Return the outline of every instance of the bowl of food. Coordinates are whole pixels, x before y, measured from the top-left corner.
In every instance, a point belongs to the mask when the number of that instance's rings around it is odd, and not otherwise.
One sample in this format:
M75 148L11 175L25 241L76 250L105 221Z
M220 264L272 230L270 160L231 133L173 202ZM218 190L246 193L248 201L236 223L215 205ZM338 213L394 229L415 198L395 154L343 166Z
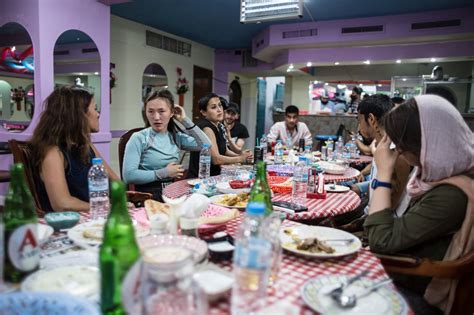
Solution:
M48 225L50 225L56 231L58 231L62 229L67 229L71 228L76 225L79 221L80 217L79 213L70 211L66 212L55 212L46 214L44 218Z

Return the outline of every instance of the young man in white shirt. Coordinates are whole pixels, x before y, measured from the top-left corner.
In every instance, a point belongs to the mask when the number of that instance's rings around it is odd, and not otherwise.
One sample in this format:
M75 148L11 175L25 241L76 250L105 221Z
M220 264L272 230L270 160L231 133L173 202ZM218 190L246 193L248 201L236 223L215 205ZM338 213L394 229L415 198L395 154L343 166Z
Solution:
M288 149L291 149L295 147L298 147L300 139L305 139L305 146L312 146L312 142L313 142L311 134L306 124L298 121L299 111L298 107L291 105L286 107L285 114L285 120L281 122L277 122L272 126L268 135L268 140L270 143L278 140L282 140L282 143L285 144Z

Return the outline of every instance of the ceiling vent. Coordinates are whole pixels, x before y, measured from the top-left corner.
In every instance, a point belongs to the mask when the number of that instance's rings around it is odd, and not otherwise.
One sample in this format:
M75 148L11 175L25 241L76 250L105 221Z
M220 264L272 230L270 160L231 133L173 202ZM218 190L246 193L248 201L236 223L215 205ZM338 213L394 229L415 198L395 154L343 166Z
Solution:
M282 38L293 38L308 37L317 36L318 34L318 30L315 28L311 29L309 29L290 31L286 31L282 32Z
M253 67L257 67L258 65L258 60L252 57L252 51L250 50L244 50L242 56L242 67L244 68Z
M146 45L160 49L166 50L175 53L179 54L184 56L191 57L191 51L192 45L188 43L179 40L163 35L149 31L146 31Z
M341 28L341 33L344 34L355 34L360 33L379 32L383 32L384 30L384 26L382 25L374 25L370 26L365 26L349 27L345 27Z
M413 30L428 29L440 28L461 26L461 20L459 19L454 19L452 20L448 20L436 21L426 22L412 23L411 25L411 29Z
M71 54L69 52L69 50L57 50L56 52L55 50L53 54L56 56L67 55Z

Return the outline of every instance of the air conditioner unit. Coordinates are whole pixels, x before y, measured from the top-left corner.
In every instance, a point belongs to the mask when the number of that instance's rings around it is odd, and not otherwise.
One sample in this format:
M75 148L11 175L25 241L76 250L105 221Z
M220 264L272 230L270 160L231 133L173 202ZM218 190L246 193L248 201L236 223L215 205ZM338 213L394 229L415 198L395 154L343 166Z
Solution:
M240 23L254 23L273 20L300 18L303 16L303 0L264 0L266 1L258 0L241 0L240 19Z

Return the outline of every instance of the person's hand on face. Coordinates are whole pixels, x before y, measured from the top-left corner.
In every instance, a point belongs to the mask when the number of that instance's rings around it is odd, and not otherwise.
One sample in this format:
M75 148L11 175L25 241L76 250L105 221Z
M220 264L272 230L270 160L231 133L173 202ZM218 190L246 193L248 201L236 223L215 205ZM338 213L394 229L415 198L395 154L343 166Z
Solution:
M186 115L185 111L183 107L177 104L174 104L174 117L180 122L182 122L186 117Z
M365 176L361 173L356 177L358 178L356 178L358 182L362 182L365 181Z
M243 160L242 159L242 163L246 162L251 163L253 160L253 154L250 149L249 151L248 149L242 152L241 156Z
M386 135L384 135L379 144L378 144L374 153L374 159L377 166L377 177L382 177L384 178L379 180L390 178L393 172L394 167L399 154L396 150L390 150L391 139Z
M168 164L166 168L168 172L170 178L180 178L183 176L184 172L184 168L180 165L175 162L172 162Z

